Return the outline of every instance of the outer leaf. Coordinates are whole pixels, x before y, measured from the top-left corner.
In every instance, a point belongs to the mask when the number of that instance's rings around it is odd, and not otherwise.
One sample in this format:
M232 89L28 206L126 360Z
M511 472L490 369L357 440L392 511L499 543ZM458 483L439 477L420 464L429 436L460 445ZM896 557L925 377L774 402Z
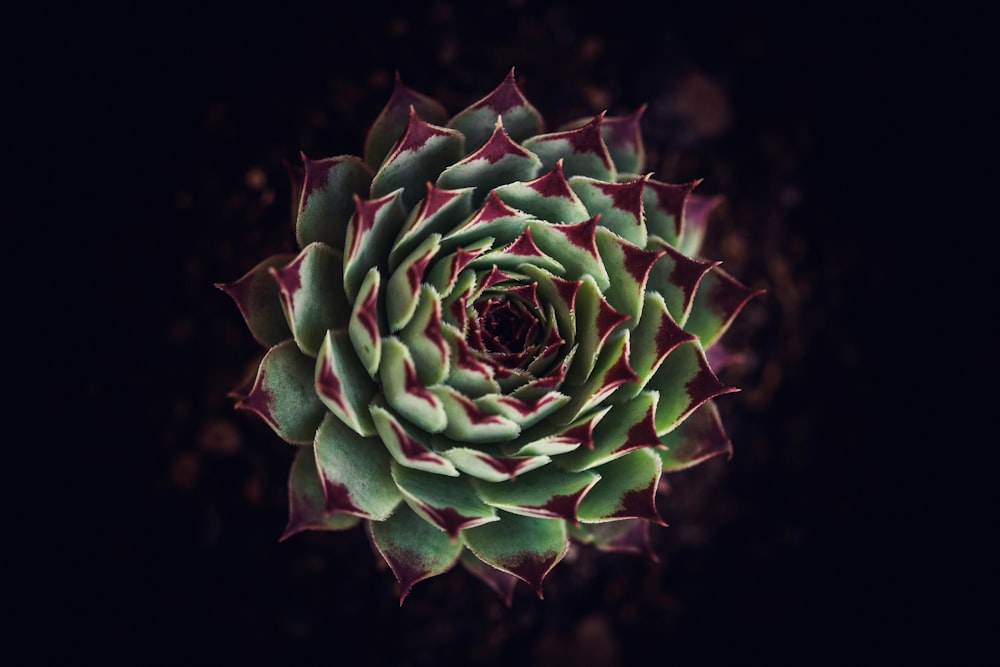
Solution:
M458 560L464 568L486 584L503 599L507 607L511 606L513 595L518 579L511 575L485 563L473 555L467 548L463 550Z
M692 257L697 257L705 237L707 227L710 216L722 201L721 197L717 196L709 197L692 194L688 199L684 210L681 239L677 247L680 252Z
M653 266L648 277L647 285L661 294L674 321L682 327L687 320L693 299L700 282L705 274L718 264L718 262L704 262L692 259L682 254L658 237L651 237L650 248L663 253Z
M722 394L738 391L738 389L724 385L716 376L709 366L699 340L692 340L679 345L663 362L646 385L650 388L659 392L660 399L656 409L656 432L661 436L670 432L698 407L706 401Z
M657 511L655 501L661 470L661 459L653 449L647 448L637 450L603 465L598 469L601 479L583 499L578 509L578 517L585 522L601 522L632 518L647 520L664 525Z
M664 472L671 472L688 468L720 454L732 455L732 445L724 429L716 406L713 401L709 401L693 412L679 427L660 438L665 448L656 450L662 460Z
M406 129L376 173L371 183L371 197L379 197L403 188L403 200L408 209L412 207L422 198L428 181L434 182L443 170L461 159L465 155L464 138L460 132L428 123L419 118L415 111L411 110L409 121Z
M443 124L448 120L448 113L440 103L403 85L397 71L392 94L386 105L370 129L365 144L364 154L366 164L376 170L408 127L412 107L418 116L430 123Z
M639 247L645 247L647 242L647 232L643 212L643 194L647 177L638 178L627 182L613 183L581 176L575 176L569 179L569 184L592 215L599 215L600 225Z
M383 520L391 514L401 500L401 495L390 475L390 458L379 438L365 438L357 434L336 417L328 414L317 432L315 445L316 463L326 502L326 511L347 513L378 521Z
M622 401L634 397L645 387L649 379L667 356L679 345L688 341L694 340L694 336L680 328L671 316L663 297L655 292L646 292L640 320L632 331L632 343L629 358L630 363L637 380L622 387L615 396L615 401Z
M638 449L658 446L660 442L655 428L654 417L657 413L658 394L644 391L631 401L615 405L604 419L593 429L593 448L580 448L559 458L559 463L567 469L577 471L596 468Z
M533 179L537 176L541 168L541 162L535 155L513 142L504 130L502 122L498 116L494 131L487 142L468 156L445 169L438 178L437 186L451 189L471 187L476 188L474 201L476 205L481 204L490 190L498 186L508 183Z
M510 135L516 142L538 134L544 130L544 124L541 115L526 99L516 83L512 68L504 81L492 92L452 118L448 126L460 131L466 136L467 150L474 151L487 142L493 121L499 116Z
M601 135L601 124L604 114L596 116L590 123L579 128L535 136L522 142L524 148L531 151L541 159L544 171L551 170L560 159L564 161L564 170L567 177L580 175L612 182L616 181L616 171L610 155Z
M593 524L588 524L574 528L574 537L585 536L585 541L589 542L602 551L617 552L626 552L644 554L657 563L659 560L651 545L649 533L650 522L640 519L628 519L624 520Z
M277 344L292 336L279 299L278 286L270 274L270 269L288 264L295 256L290 254L279 254L271 257L261 262L236 281L229 283L216 283L215 286L223 291L234 300L251 333L258 342L269 347Z
M327 332L317 360L315 372L315 382L317 394L330 411L358 434L364 436L373 436L376 432L368 408L369 403L377 388L356 356L347 331L342 329Z
M350 220L347 232L347 247L344 264L344 288L351 303L355 302L362 282L371 268L376 267L384 274L388 276L387 249L396 238L407 214L402 199L402 190L397 190L377 199L367 200L355 197L355 213Z
M321 243L313 243L305 248L295 259L283 268L271 267L270 272L278 284L280 301L296 343L303 352L313 357L317 355L327 330L347 326L350 309L343 288L342 276L343 261L341 252Z
M649 233L658 236L673 247L678 247L682 237L684 212L690 193L701 181L695 181L683 184L669 184L649 178L643 191L644 212Z
M447 477L404 467L393 461L392 466L392 476L410 507L423 518L447 533L453 539L457 537L460 531L499 520L495 510L480 500L467 479L463 477Z
M360 522L360 517L353 515L327 512L323 491L315 461L315 455L312 446L304 446L297 449L292 465L289 477L289 518L284 532L280 539L282 541L300 532L310 530L330 530L334 531L352 528Z
M549 519L502 513L499 521L465 530L464 537L468 548L479 558L489 565L508 573L529 584L541 599L543 580L551 570L565 555L568 545L565 522L560 519Z
M303 154L303 185L300 192L296 222L296 236L300 249L316 242L320 242L340 250L344 249L347 223L354 211L353 195L367 194L373 175L373 171L355 156L341 156L312 161Z
M400 601L401 605L416 582L438 575L450 569L456 562L463 547L460 541L449 539L447 534L425 521L404 504L397 509L390 517L383 521L369 523L373 543L390 567L401 587Z
M302 353L291 339L271 348L264 357L260 365L253 385L247 396L237 404L237 408L249 410L259 415L282 439L295 444L311 444L326 411L314 389L314 374L315 360Z
M716 343L748 301L764 291L745 286L720 269L716 268L704 277L694 298L690 315L684 328L700 338L703 347L707 348Z
M609 287L603 292L609 303L615 310L628 316L630 326L635 326L642 312L643 298L650 270L665 251L646 250L614 234L604 227L598 227L595 235L597 246L611 280Z
M577 280L589 275L601 291L606 290L611 283L596 244L595 235L598 219L595 217L579 223L556 225L541 221L532 221L531 225L532 235L539 248L562 264L566 270L560 274L564 279Z

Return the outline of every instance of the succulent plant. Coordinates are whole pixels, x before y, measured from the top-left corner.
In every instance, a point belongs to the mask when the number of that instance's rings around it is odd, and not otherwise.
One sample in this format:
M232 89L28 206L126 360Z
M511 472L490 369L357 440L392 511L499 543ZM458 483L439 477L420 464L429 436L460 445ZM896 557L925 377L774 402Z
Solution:
M236 392L237 406L261 416L282 439L297 446L289 478L289 518L283 539L305 530L343 530L364 522L372 543L399 581L401 603L414 584L460 564L510 602L518 579L542 595L542 580L566 554L570 538L602 549L650 553L649 524L663 524L655 503L661 476L732 450L712 399L733 390L713 372L711 350L745 303L756 293L698 255L709 215L719 200L692 193L697 183L669 184L642 173L645 154L639 125L645 107L618 118L600 114L549 133L511 71L497 89L451 118L439 103L405 86L397 76L391 98L368 132L363 157L306 158L293 172L297 253L270 257L233 282L217 285L235 300L253 336L267 349L252 381Z

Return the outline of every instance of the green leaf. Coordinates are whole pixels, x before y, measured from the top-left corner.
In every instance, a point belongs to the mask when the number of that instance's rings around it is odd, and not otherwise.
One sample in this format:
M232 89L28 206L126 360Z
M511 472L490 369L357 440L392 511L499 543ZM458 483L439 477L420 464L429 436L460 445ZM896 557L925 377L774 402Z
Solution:
M439 250L440 235L432 234L409 255L392 274L388 280L385 294L387 323L391 332L397 332L405 326L413 316L416 309L425 270Z
M315 360L301 352L292 340L288 340L271 348L262 360L252 387L247 396L237 404L237 408L249 410L259 415L282 439L295 444L312 444L317 429L326 413L326 409L316 394L314 383Z
M453 447L441 452L461 472L476 478L490 482L499 482L511 479L519 475L547 464L551 460L549 456L505 456L499 448L482 445L476 448L460 447Z
M430 123L443 124L448 120L448 114L444 107L435 100L404 85L397 71L392 93L386 105L369 130L364 149L365 163L375 170L379 167L408 126L412 106L418 116Z
M566 269L558 274L563 278L570 280L578 280L589 276L602 292L610 286L610 279L597 247L595 237L597 226L597 217L578 223L557 225L542 221L531 221L530 226L533 240L541 250L559 262Z
M460 531L489 522L497 521L498 517L494 509L480 500L466 477L448 477L402 466L392 461L392 477L410 507L423 518L446 532L452 538L456 537Z
M733 392L738 390L722 383L710 368L699 340L693 340L681 344L665 358L663 362L647 383L647 388L659 392L660 399L656 409L656 432L661 436L670 432L692 412L706 401L722 394Z
M313 357L317 355L327 330L347 326L350 309L343 287L343 260L341 252L321 243L313 243L305 248L298 256L283 268L271 267L270 272L278 284L280 300L288 323L297 344L303 352Z
M656 451L650 448L636 450L600 466L597 470L601 478L581 502L577 511L580 521L593 523L631 518L643 519L664 525L657 511L655 500L661 473L661 461Z
M680 344L694 339L693 335L689 334L679 327L671 316L663 298L658 292L647 292L644 299L644 304L639 322L632 331L632 344L630 345L629 362L638 380L624 384L615 395L615 401L627 400L637 395L646 385L649 379L667 356Z
M659 237L675 248L679 245L682 233L682 224L685 205L692 190L699 184L700 180L682 184L671 184L648 178L643 193L644 212L648 233Z
M297 449L289 476L289 517L284 533L279 540L284 541L293 535L308 530L322 530L337 531L351 528L360 523L360 517L354 515L328 512L315 460L315 454L312 446L302 446Z
M367 273L359 289L352 309L348 327L349 337L360 362L372 378L376 377L381 359L381 335L385 327L382 321L382 312L380 292L381 274L377 268L373 267Z
M512 182L495 188L494 192L498 198L510 207L524 212L532 217L554 223L576 223L586 221L592 216L576 194L570 187L563 171L563 161L559 159L549 171L536 179L524 182Z
M450 476L458 476L459 474L452 462L436 453L426 441L425 436L405 423L393 413L382 397L377 397L370 407L375 426L381 439L391 456L401 465L415 469Z
M411 353L421 383L428 386L440 383L447 377L450 363L451 349L441 333L442 322L440 297L432 286L423 284L419 293L414 314L399 334L399 338Z
M512 69L504 80L495 90L456 115L447 126L459 130L466 138L466 147L468 151L474 151L485 144L490 137L490 129L499 115L512 140L519 141L537 135L544 130L542 117L535 107L526 99L516 83Z
M544 171L551 169L562 159L566 177L580 175L611 182L616 181L616 171L610 155L601 135L602 113L587 124L579 128L539 135L523 141L523 147L537 155L541 159Z
M296 236L300 249L318 241L338 250L344 250L347 223L354 211L353 195L366 195L373 176L373 171L355 156L340 156L311 161L303 153L304 175L303 186L300 194L296 219Z
M575 316L576 320L576 344L578 348L573 363L567 373L566 382L570 384L582 384L587 380L607 339L618 326L627 320L627 316L615 310L607 301L592 277L584 276L576 296Z
M411 212L403 226L399 236L391 249L389 257L389 267L392 271L430 234L446 234L472 214L472 197L474 188L467 188L456 190L448 190L436 187L429 181L426 185L426 195Z
M604 418L593 428L593 448L580 448L559 458L558 463L569 470L577 471L596 468L638 449L659 446L660 442L655 429L654 415L657 411L658 395L654 392L643 391L631 401L614 405Z
M236 281L229 283L216 283L216 287L223 291L234 300L252 335L260 343L268 347L273 346L291 337L291 333L280 301L278 285L270 274L270 268L285 266L295 257L291 254L279 254L271 257L261 262Z
M424 520L404 504L399 507L390 517L383 521L369 523L373 543L393 572L401 588L400 601L401 605L414 584L420 581L446 572L456 563L463 546L461 542L449 537L446 533Z
M401 189L390 193L383 197L369 200L355 198L356 210L348 225L347 236L347 248L345 255L343 285L350 302L355 304L361 284L372 267L377 267L383 275L388 275L387 250L398 236L400 228L407 216L407 210L403 205Z
M443 431L445 436L459 442L474 443L504 442L517 437L521 427L515 422L502 415L493 413L477 400L471 399L449 385L438 385L429 389L439 400L447 415L447 424Z
M551 464L519 475L515 478L496 482L474 480L473 484L483 500L490 505L514 514L536 517L560 518L573 522L577 521L577 509L581 501L600 479L600 475L590 472L566 472Z
M646 178L641 178L621 183L612 183L601 180L579 176L575 176L569 179L569 184L592 215L599 215L599 225L640 247L646 247L647 231L643 214L643 194Z
M688 317L695 292L704 275L712 269L719 262L704 262L692 259L682 254L658 237L651 237L649 247L653 250L659 250L663 253L652 267L647 280L648 289L655 290L661 294L669 312L676 323L683 327Z
M408 349L398 338L388 337L383 339L381 360L379 373L383 389L387 402L405 418L431 434L443 431L448 423L448 416L440 399L420 382L413 359Z
M465 154L465 138L460 132L425 122L415 113L411 111L407 127L403 134L380 166L371 183L371 197L376 198L403 188L403 202L409 210L424 196L427 181L434 182L445 168L461 159Z
M694 297L689 318L685 324L686 330L699 337L703 347L707 348L716 343L748 301L764 291L747 287L719 268L716 268L704 276Z
M467 546L476 556L489 565L508 573L529 584L541 599L543 580L551 570L564 556L568 548L566 524L563 520L524 516L502 512L500 521L465 530L463 535Z
M357 357L346 329L327 332L316 363L315 374L315 386L320 399L332 413L361 436L373 436L376 432L368 408L369 403L376 392L377 388Z
M603 227L598 227L595 236L599 251L610 278L610 285L604 292L604 296L615 310L629 317L627 326L634 327L639 320L642 311L643 299L650 270L662 255L664 251L646 250L620 237Z
M471 574L482 581L503 599L507 607L511 606L513 595L518 579L509 574L487 564L475 556L467 549L463 549L458 562Z
M334 416L328 413L316 435L315 451L317 467L326 503L326 511L347 513L378 521L383 520L390 515L399 503L402 497L390 474L391 459L378 437L366 438L359 435Z

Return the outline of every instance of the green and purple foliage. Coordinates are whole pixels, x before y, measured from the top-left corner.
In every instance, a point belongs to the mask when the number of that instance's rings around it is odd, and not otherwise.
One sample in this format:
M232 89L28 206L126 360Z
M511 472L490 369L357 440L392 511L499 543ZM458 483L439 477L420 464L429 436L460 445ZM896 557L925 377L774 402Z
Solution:
M391 98L369 132L363 157L341 156L305 162L296 172L298 254L267 258L237 281L219 286L234 299L254 336L267 350L251 387L238 393L238 407L255 412L297 450L289 480L290 515L284 538L305 530L344 530L364 523L373 544L400 582L402 601L414 584L460 564L510 602L516 582L524 581L541 596L543 579L566 554L570 538L603 550L650 553L649 524L663 525L655 504L660 477L732 450L712 399L732 391L711 368L719 338L755 292L698 255L707 221L718 200L693 194L696 183L668 184L643 173L642 108L625 117L596 116L548 134L538 111L525 99L511 72L496 90L450 119L442 105L396 82Z

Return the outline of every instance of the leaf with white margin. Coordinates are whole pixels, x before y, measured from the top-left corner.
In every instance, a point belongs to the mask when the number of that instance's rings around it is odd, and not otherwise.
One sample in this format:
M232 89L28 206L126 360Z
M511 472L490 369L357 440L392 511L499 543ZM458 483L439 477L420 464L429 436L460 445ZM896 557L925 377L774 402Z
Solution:
M650 271L665 251L646 250L624 239L603 227L598 227L595 236L598 248L611 281L609 286L604 292L604 296L615 310L629 316L628 326L633 328L638 321L642 311L643 299Z
M406 257L388 279L385 297L387 322L391 332L397 332L405 326L413 316L417 308L418 297L424 280L424 273L429 263L438 252L441 238L439 234L432 234Z
M314 381L315 360L300 351L292 339L270 348L261 362L252 387L246 396L235 407L257 413L282 439L294 444L311 444L327 410L315 392Z
M316 435L315 448L315 459L328 511L352 514L376 521L384 520L395 510L402 497L390 474L391 458L378 438L367 438L360 436L331 414L327 414Z
M316 357L326 331L347 325L350 308L342 286L343 258L341 252L321 243L313 243L305 248L299 255L284 267L271 267L269 271L278 284L280 301L293 336L300 349L306 354Z
M460 541L451 539L446 533L424 520L404 503L387 520L368 523L373 543L392 571L401 587L400 600L401 605L414 584L420 581L446 572L456 563L463 546Z
M501 415L491 413L476 400L469 398L449 385L440 385L428 388L440 401L447 415L447 424L443 430L445 436L458 442L483 443L507 441L517 437L520 432L520 426L515 422Z
M563 173L563 161L559 160L548 172L531 181L510 183L497 187L493 191L499 199L512 208L522 211L535 218L553 223L576 223L588 220L591 215L570 186Z
M466 477L449 477L405 467L393 461L391 467L392 477L407 503L413 510L427 521L443 530L453 539L457 538L459 532L486 523L498 521L498 517L494 508L482 502Z
M449 460L436 453L424 440L424 436L408 426L394 415L382 397L376 397L369 409L379 436L392 457L403 466L447 476L458 476L459 472Z
M651 269L647 280L647 286L661 294L669 311L675 322L683 327L688 317L694 296L704 275L720 263L695 260L684 255L672 247L662 239L654 236L650 238L649 249L663 251L663 253Z
M499 448L486 445L481 445L474 449L466 447L454 447L441 452L459 471L470 476L490 482L499 482L512 479L518 475L540 467L550 462L551 458L545 455L539 456L520 456L516 457L504 455Z
M541 221L533 221L528 225L532 232L532 238L538 248L561 264L566 269L558 275L565 279L576 280L589 276L598 286L602 292L610 286L610 279L596 244L595 236L598 220L596 216L578 223L557 225Z
M599 225L640 247L646 247L647 233L643 212L643 191L648 176L620 183L615 183L579 176L575 176L569 179L570 186L584 204L591 215L599 215Z
M383 339L381 360L379 374L387 402L402 416L429 433L437 433L444 430L448 422L448 416L440 399L420 382L413 359L408 349L398 338L388 337Z
M738 391L736 387L728 387L718 379L708 364L703 348L697 339L680 344L673 352L669 354L647 383L647 388L659 392L660 399L656 409L656 431L661 437L675 428L692 412L706 401L723 394Z
M442 336L441 300L437 292L431 285L423 284L420 291L415 311L410 320L399 333L399 338L411 353L420 381L426 386L437 384L443 381L448 375L451 355L451 348Z
M602 476L593 472L569 472L552 465L548 465L507 480L498 483L474 480L473 484L483 501L495 507L515 514L534 517L561 518L574 523L578 520L577 509L581 502Z
M603 111L590 122L578 128L533 136L521 143L524 148L531 151L541 159L545 171L549 170L560 160L564 161L564 171L568 177L581 175L612 182L616 180L616 170L601 133L601 125L604 115Z
M396 72L393 90L389 99L369 130L364 149L365 163L376 170L405 131L409 123L411 108L423 119L430 123L441 124L447 122L449 114L439 102L404 85L398 72Z
M645 294L641 318L633 330L629 356L629 363L637 379L622 386L615 395L614 400L619 402L633 398L645 387L649 379L668 355L679 345L688 341L694 340L694 336L680 328L673 319L663 298L659 293L650 291Z
M315 384L317 393L320 399L333 414L360 435L365 436L376 435L375 427L368 409L368 405L377 388L357 357L346 330L341 329L334 331L328 331L324 339L315 367Z
M602 478L583 499L578 507L578 516L581 521L593 523L632 518L643 519L665 526L657 511L655 501L662 468L661 460L654 449L645 448L636 450L600 466L597 471Z
M446 384L452 387L466 396L474 399L481 396L500 392L500 386L494 377L494 367L481 359L471 350L463 335L451 324L443 323L441 330L443 337L448 343L452 351L450 369Z
M726 331L736 316L753 297L763 293L763 290L747 287L718 267L704 276L694 297L689 318L685 324L686 330L699 337L704 348L708 348L715 344Z
M467 546L473 554L489 565L508 573L527 583L542 599L542 584L545 577L565 555L568 548L566 522L562 520L523 516L509 513L502 513L499 521L465 530L463 535Z
M448 123L448 127L461 131L466 138L468 151L474 151L487 142L490 135L489 127L499 115L511 138L516 142L538 134L544 130L544 122L540 113L525 97L517 85L512 68L501 84L493 91L454 116Z
M514 396L496 393L483 396L476 400L477 405L484 407L490 412L504 416L520 425L521 429L526 429L536 424L556 411L570 400L570 397L555 391L550 391L532 400L524 400Z
M373 379L377 376L381 358L381 334L384 329L380 293L381 275L377 267L372 267L366 275L359 289L352 310L348 326L348 332L355 351L362 365Z
M608 302L591 276L583 276L575 299L576 341L578 348L572 364L567 372L565 381L569 384L583 384L589 376L607 339L618 326L627 321L628 316L615 310Z
M290 471L288 484L289 506L289 515L286 527L279 541L283 541L300 532L311 530L339 531L352 528L362 521L357 515L327 512L326 503L315 460L315 455L312 446L302 446L297 449Z
M594 445L592 449L580 448L559 458L559 464L572 471L586 470L595 468L638 449L656 447L661 443L656 431L654 417L656 413L659 396L656 392L644 391L631 401L613 406L606 416L593 430L593 441Z
M367 200L355 196L355 212L348 225L344 265L343 285L349 301L353 304L356 300L361 284L372 267L379 268L382 273L388 272L387 250L398 236L400 228L406 218L407 212L402 200L402 189L391 192L383 197Z
M410 213L405 222L398 238L393 245L389 255L389 268L394 271L403 259L409 255L424 238L433 233L446 234L472 214L472 196L474 188L466 188L455 190L448 190L436 187L429 181L426 185L426 195Z
M303 152L301 156L303 163L302 182L296 217L296 237L299 247L303 248L314 242L321 242L339 250L344 249L347 224L354 211L353 195L364 195L368 192L374 172L356 156L340 156L314 160L307 158Z

